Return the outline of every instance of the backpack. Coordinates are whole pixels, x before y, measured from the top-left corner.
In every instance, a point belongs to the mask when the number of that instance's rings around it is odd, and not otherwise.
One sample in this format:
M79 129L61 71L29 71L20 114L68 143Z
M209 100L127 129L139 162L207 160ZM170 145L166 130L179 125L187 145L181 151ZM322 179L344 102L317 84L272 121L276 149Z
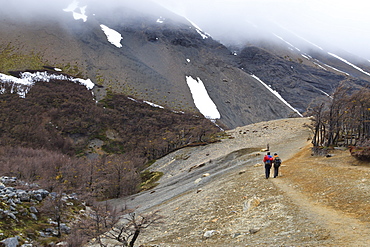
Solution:
M271 164L272 159L271 161L270 159L272 158L270 158L266 155L268 157L265 162L265 164Z
M274 160L274 164L277 166L280 166L282 162L280 158L278 157L277 156Z

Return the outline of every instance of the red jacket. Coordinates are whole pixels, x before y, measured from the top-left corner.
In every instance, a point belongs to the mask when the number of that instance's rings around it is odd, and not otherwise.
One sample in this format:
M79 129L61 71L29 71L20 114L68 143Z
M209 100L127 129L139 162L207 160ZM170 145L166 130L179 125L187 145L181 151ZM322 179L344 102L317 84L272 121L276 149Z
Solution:
M273 160L273 157L270 155L265 155L263 160L264 164L267 160L271 160L270 161L271 164Z

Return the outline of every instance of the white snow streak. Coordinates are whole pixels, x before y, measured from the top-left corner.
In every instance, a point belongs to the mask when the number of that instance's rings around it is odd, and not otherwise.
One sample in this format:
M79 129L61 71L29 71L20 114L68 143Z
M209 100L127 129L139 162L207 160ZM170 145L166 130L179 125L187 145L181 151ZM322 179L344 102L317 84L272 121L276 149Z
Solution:
M199 77L198 76L196 80L190 76L186 76L186 80L189 88L191 92L194 102L195 105L198 109L206 118L211 119L218 119L220 118L220 114L218 111L217 107L212 100L208 94L208 93L203 83Z
M152 106L153 107L164 109L164 107L151 102L147 101L144 100L143 102Z
M334 70L344 74L348 76L349 76L349 74L345 72L331 66L327 64L323 64L326 66Z
M285 40L281 37L273 33L273 35L287 44L291 47L297 50L298 51L300 51L300 49L296 47L287 41Z
M303 117L303 116L299 111L294 108L285 100L284 100L280 94L271 88L269 86L256 76L254 75L250 75L257 80L264 86L279 99L290 108L300 116Z
M327 71L327 69L318 63L317 62L313 62L314 64L323 69Z
M339 57L339 56L332 53L328 52L328 54L336 58L349 65L363 73L367 75L368 76L370 76L370 73L367 72L355 65L351 63L343 58Z
M102 24L100 26L102 30L105 34L106 35L109 42L119 48L123 47L122 46L120 42L123 39L120 33Z
M205 39L209 38L211 36L208 34L203 32L201 28L199 27L194 23L188 19L187 20L192 24L193 28L194 26L199 35L201 35L202 38Z

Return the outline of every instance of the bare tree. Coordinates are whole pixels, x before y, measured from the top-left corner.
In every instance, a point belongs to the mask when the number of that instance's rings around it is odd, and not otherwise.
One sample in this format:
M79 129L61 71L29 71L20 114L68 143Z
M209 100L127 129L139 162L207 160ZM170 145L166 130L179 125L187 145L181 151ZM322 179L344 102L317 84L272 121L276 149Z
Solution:
M138 214L130 210L125 207L119 211L116 207L111 207L107 202L102 204L96 204L89 209L85 218L81 220L79 224L76 225L74 230L72 230L73 234L80 239L95 239L96 243L102 247L106 246L105 239L109 239L117 241L125 247L133 247L141 232L150 226L160 224L162 223L161 219L163 218L158 211L151 212L146 214Z
M114 239L123 244L121 246L133 247L141 232L150 226L159 224L164 223L160 220L163 218L159 213L159 211L155 211L147 214L138 215L134 212L130 212L123 217L111 230L105 234L106 237Z

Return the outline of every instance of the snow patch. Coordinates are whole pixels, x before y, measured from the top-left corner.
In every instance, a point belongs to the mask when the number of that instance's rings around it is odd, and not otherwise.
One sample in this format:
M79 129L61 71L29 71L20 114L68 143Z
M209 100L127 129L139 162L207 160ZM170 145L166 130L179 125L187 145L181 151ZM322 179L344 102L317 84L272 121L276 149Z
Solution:
M120 42L123 39L120 33L102 24L100 26L102 30L105 34L106 35L109 42L119 48L123 47L122 46Z
M81 19L85 22L86 22L88 17L85 15L87 6L79 7L79 2L75 0L70 4L69 4L67 8L63 9L63 11L68 12L72 12L73 16L73 17L75 20L79 20Z
M261 80L261 79L254 75L251 75L252 77L258 81L264 86L279 99L286 105L300 116L303 117L303 115L297 110L293 107L284 99L283 98L278 92L274 90Z
M158 18L156 22L162 24L163 24L165 20L166 19L161 16L162 17Z
M220 118L220 114L218 111L217 107L212 100L208 94L208 93L201 79L198 76L196 80L190 76L186 76L186 81L189 88L191 92L194 102L194 103L197 108L206 118L211 119L218 119Z
M94 87L94 83L90 79L86 79L74 78L66 75L54 74L50 74L45 71L43 72L37 72L33 73L27 72L23 72L20 74L20 78L0 73L0 92L4 94L6 90L6 86L11 86L10 92L12 93L16 92L19 96L24 98L34 84L39 81L49 82L51 80L65 80L80 84L85 86L89 91Z

